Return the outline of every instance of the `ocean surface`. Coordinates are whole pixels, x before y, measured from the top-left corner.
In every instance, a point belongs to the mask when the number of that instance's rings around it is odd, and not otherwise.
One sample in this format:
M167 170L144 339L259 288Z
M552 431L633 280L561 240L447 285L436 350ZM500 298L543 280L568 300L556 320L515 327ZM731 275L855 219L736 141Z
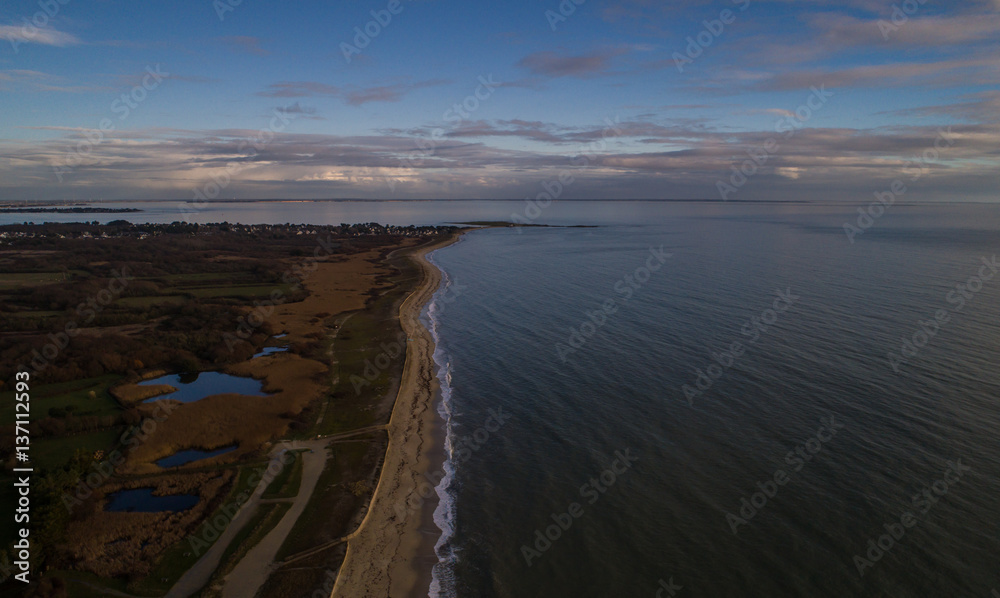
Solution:
M431 255L445 274L441 291L424 316L436 339L448 454L435 519L442 531L431 594L446 597L688 596L693 597L989 597L1000 582L1000 280L990 268L1000 247L1000 209L987 205L895 205L859 225L856 205L615 202L556 202L535 212L521 202L373 202L208 204L186 218L194 221L424 224L521 218L537 223L597 227L481 230ZM3 220L125 220L169 222L182 219L176 203L130 204L148 210L138 214L2 215ZM858 227L851 241L844 223Z
M893 206L851 242L842 225L857 222L857 211L844 206L646 204L612 206L599 216L581 209L576 224L603 224L597 228L499 229L474 232L431 256L446 274L440 297L426 314L436 337L450 456L435 517L442 531L431 594L450 597L688 596L695 597L989 596L1000 584L1000 282L987 265L1000 250L1000 211L990 206Z

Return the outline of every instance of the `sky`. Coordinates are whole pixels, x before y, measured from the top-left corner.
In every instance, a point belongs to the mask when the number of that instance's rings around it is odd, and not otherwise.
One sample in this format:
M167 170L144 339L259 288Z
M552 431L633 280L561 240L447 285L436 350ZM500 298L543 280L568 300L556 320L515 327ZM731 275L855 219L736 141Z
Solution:
M262 0L4 0L0 13L0 200L435 198L450 199L681 199L867 202L891 190L902 201L996 201L1000 171L1000 0L929 1L825 0L551 0L488 2L401 0L266 2Z

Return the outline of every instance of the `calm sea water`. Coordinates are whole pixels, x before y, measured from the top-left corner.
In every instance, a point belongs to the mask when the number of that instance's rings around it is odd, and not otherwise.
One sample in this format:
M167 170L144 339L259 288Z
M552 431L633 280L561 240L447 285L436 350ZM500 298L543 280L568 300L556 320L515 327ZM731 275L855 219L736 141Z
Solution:
M432 256L446 274L441 298L426 317L437 339L450 458L436 518L443 531L432 593L448 597L677 596L706 597L987 596L1000 587L1000 312L1000 277L982 262L1000 252L1000 210L984 205L893 206L851 244L842 225L858 221L854 206L608 202L556 202L536 215L538 223L602 225L598 228L498 229L474 232ZM336 203L211 204L187 218L194 221L431 224L524 216L524 202L340 202ZM84 216L86 220L178 221L178 203L159 203L138 214ZM2 215L6 221L82 219L63 215Z
M432 593L441 597L668 596L746 596L987 596L1000 585L1000 281L984 263L1000 251L1000 217L995 206L894 206L851 244L842 227L853 210L841 207L630 204L608 214L601 228L478 230L432 256L446 274L452 301L437 303L429 316L438 338L451 458L436 517L443 530Z

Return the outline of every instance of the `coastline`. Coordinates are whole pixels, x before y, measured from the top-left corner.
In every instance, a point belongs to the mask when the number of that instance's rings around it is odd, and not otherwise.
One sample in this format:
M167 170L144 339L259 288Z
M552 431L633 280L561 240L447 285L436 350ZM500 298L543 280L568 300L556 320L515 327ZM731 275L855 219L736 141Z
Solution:
M426 524L433 526L432 513L437 500L436 492L427 500L420 493L422 477L443 461L436 407L439 390L435 372L434 343L430 333L420 321L420 313L437 291L442 281L442 272L425 258L427 254L456 242L465 231L460 231L447 239L412 251L409 255L420 267L422 279L399 308L400 325L410 340L397 393L388 427L389 442L378 483L365 516L358 528L348 536L347 551L331 596L427 596L433 562L429 563L439 532L433 534Z

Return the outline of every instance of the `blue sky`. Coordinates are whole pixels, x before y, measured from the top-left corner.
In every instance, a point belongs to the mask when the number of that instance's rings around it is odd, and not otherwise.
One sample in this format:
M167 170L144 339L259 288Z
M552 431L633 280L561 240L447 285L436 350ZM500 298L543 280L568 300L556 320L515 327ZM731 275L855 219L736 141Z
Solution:
M676 198L862 201L898 178L911 183L907 200L994 200L1000 176L1000 0L930 3L863 0L726 0L665 3L651 0L473 3L438 0L268 3L256 0L120 2L113 0L12 0L0 7L0 200L183 199L202 194L227 198L519 198L537 195L545 182L571 177L560 198ZM356 27L376 34L355 50Z

